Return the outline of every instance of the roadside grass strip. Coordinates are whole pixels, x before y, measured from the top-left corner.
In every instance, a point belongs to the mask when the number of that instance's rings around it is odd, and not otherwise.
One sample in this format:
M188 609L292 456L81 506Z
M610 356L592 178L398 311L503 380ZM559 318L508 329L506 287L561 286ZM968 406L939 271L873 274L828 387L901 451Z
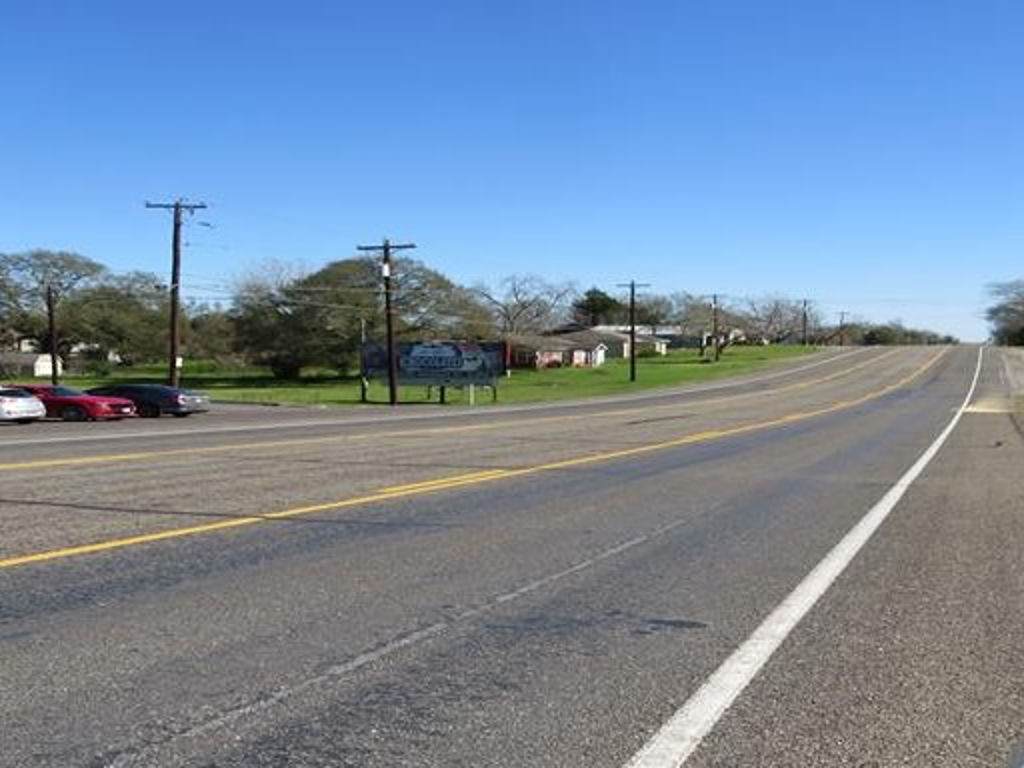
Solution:
M425 428L413 430L374 432L306 438L215 445L209 446L71 457L0 463L0 472L136 462L179 456L207 455L234 452L268 450L342 443L371 438L375 439L427 435L455 434L469 432L500 430L521 424L521 419L496 421L480 424ZM757 392L723 396L694 401L691 405L707 405L798 390L829 382L861 370L894 354L894 349L879 356L825 376ZM626 408L603 412L600 417L611 418L638 413L648 415L660 411L677 409L677 405L663 405ZM533 423L567 422L594 418L594 414L530 417Z

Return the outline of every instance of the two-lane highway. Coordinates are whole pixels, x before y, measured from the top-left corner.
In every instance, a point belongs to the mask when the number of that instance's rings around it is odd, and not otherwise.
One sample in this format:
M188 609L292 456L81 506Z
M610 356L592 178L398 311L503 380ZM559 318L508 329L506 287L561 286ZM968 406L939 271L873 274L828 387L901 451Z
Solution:
M1024 519L1018 469L1024 450L1015 404L1024 390L1024 359L1002 351L963 347L865 350L818 357L770 374L702 388L543 407L338 412L242 408L223 409L211 419L0 430L0 764L22 766L116 765L571 766L676 765L684 750L693 765L1005 764L1024 743L1024 587L1018 566ZM907 472L958 414L979 370L977 394L944 445L838 577L689 746L662 730Z

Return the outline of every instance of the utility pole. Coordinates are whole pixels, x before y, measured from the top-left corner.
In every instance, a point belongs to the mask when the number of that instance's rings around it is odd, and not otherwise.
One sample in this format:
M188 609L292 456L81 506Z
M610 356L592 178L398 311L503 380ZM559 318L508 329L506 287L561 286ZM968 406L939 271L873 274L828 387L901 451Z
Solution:
M712 335L713 353L714 361L717 362L720 360L720 349L718 325L718 294L712 294Z
M170 288L168 374L168 384L173 387L179 386L180 380L179 350L180 344L180 325L179 321L180 307L181 236L183 214L184 210L190 214L207 207L204 203L187 203L180 199L172 203L156 203L146 202L145 207L151 209L169 209L173 211L172 248L172 264Z
M58 373L58 364L59 358L57 348L58 343L55 310L56 301L55 292L51 284L47 284L45 297L48 323L48 333L50 345L51 375L51 383L55 386L59 384Z
M389 400L390 405L395 406L398 402L398 359L396 346L394 317L391 260L391 251L396 250L409 249L417 247L414 243L393 244L385 237L381 246L357 246L357 250L380 252L382 256L381 271L383 281L385 305L386 341L388 372Z
M808 346L808 300L804 299L802 303L802 346Z
M360 402L364 404L368 402L368 383L365 359L365 350L367 338L366 317L359 317L360 327L360 348L359 352L360 364Z
M617 287L629 287L630 291L629 308L630 330L630 382L636 382L636 301L635 299L637 287L649 287L649 284L638 284L632 280L627 284L618 284Z
M838 333L838 339L840 347L844 346L845 320L847 313L843 311L839 313L840 319Z

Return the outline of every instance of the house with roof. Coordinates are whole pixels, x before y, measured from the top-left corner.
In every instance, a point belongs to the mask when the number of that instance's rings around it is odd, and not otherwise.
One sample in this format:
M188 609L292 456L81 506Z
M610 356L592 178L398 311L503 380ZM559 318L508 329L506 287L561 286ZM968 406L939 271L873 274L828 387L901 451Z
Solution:
M635 336L638 354L648 350L662 356L667 355L670 344L669 337L676 327L667 327L637 326L635 330ZM625 339L625 351L622 357L628 357L630 330L629 326L617 326L603 325L592 327L592 331L602 334L608 334Z
M522 335L508 338L510 367L539 369L553 367L596 367L602 365L606 358L607 346L597 340L589 338L571 338L564 335Z

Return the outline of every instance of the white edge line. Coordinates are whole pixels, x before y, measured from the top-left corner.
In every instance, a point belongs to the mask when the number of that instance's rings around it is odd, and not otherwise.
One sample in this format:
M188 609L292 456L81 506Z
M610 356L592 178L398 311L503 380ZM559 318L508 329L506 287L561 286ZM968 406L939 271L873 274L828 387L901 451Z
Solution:
M979 348L975 373L966 397L945 429L896 483L772 612L744 643L727 658L692 697L684 704L628 763L626 768L678 768L684 764L745 688L763 668L778 647L837 579L885 520L905 493L933 459L955 428L971 401L981 372L983 348Z

